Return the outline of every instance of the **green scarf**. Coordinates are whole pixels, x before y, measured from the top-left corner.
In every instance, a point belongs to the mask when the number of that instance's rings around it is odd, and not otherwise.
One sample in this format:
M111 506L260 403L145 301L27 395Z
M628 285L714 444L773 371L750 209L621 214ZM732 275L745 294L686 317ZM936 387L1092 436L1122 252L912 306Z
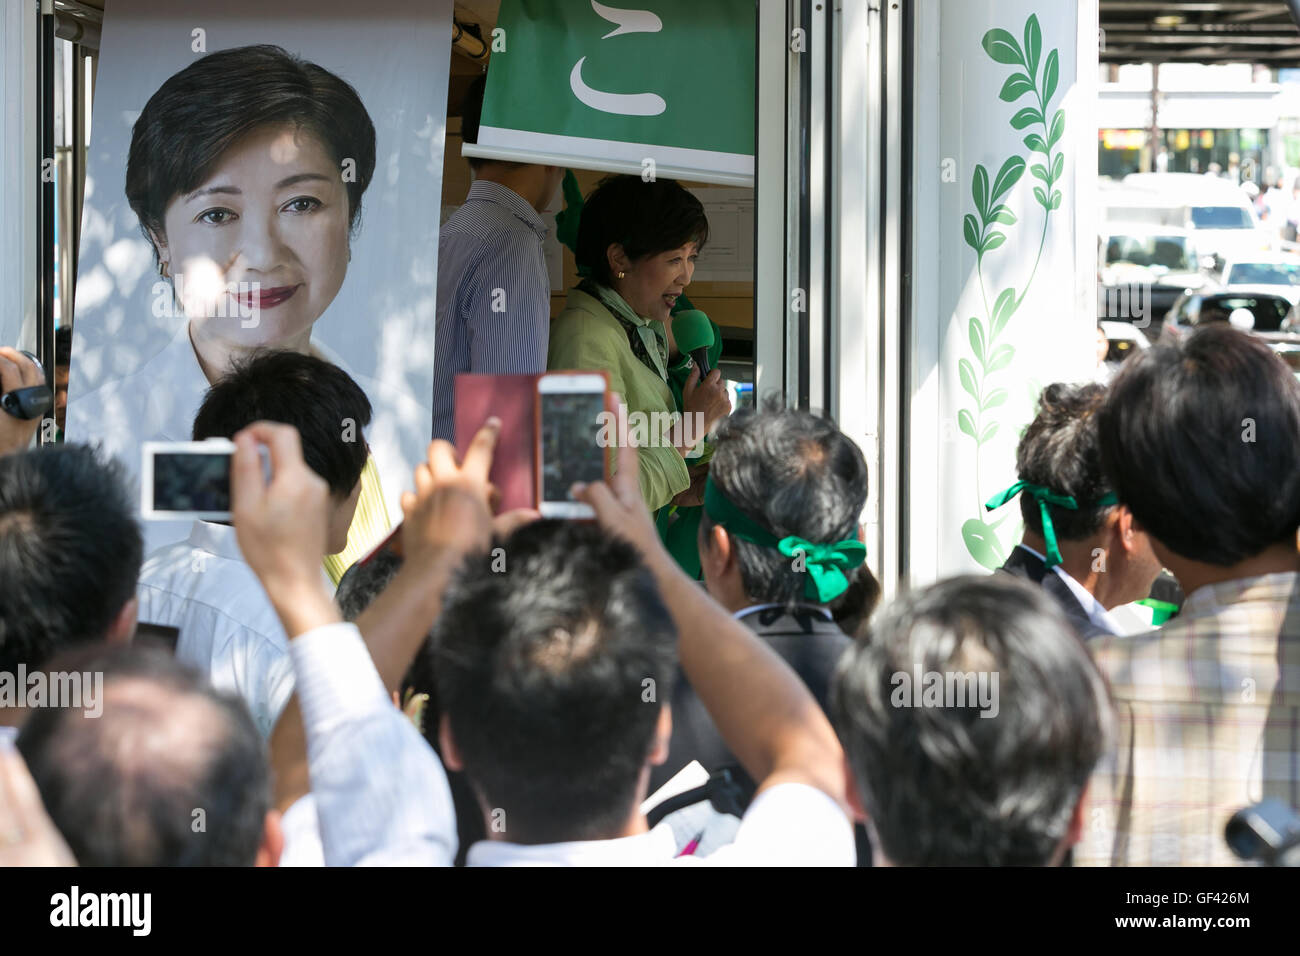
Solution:
M588 277L579 284L578 289L598 299L625 329L635 356L661 379L667 382L669 377L667 368L668 354L667 339L661 323L640 317L617 292Z
M715 523L723 527L733 536L762 547L774 549L802 564L809 574L805 588L805 598L823 604L830 602L846 591L850 583L846 573L860 566L866 558L866 546L860 541L848 539L833 543L814 543L797 536L788 536L780 539L743 512L722 493L710 476L705 483L704 510Z

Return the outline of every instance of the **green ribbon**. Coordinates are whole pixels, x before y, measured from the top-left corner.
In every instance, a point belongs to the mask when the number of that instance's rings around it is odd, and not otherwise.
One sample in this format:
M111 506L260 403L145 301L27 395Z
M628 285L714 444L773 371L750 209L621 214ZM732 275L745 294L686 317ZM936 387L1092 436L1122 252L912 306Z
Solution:
M1063 563L1048 505L1053 504L1069 510L1080 510L1075 497L1059 494L1044 486L1021 480L1016 482L1004 491L990 498L985 504L985 508L990 511L998 509L1022 492L1027 492L1038 502L1046 547L1046 567L1050 568ZM1107 507L1118 504L1115 493L1108 493L1090 506L1094 508Z
M805 588L805 598L824 604L840 596L849 586L848 572L865 562L866 548L862 542L852 539L831 543L815 543L794 535L779 539L735 506L716 485L710 475L706 482L704 497L704 510L714 522L736 537L762 547L771 548L802 563L809 576Z

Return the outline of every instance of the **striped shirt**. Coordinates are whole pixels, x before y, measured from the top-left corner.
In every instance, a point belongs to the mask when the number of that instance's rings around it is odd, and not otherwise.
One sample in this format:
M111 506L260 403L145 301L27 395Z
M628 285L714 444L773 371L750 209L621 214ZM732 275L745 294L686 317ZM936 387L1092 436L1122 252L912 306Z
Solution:
M1289 571L1200 587L1188 597L1179 617L1160 630L1131 637L1096 637L1088 646L1111 688L1118 719L1118 745L1092 778L1082 841L1074 850L1074 865L1227 865L1239 863L1223 839L1227 821L1238 810L1272 796L1294 806L1300 803L1300 574Z
M490 181L474 181L464 205L440 228L439 243L433 406L433 437L454 441L454 383L456 374L537 374L546 370L550 309L550 283L542 244L548 230L539 214L526 200L505 186Z

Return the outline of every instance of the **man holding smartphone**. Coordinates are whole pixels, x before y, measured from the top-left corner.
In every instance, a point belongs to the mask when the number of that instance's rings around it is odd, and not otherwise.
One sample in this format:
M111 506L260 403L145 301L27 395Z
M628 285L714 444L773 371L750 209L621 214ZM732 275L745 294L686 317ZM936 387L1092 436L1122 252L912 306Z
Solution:
M218 689L239 693L247 703L260 732L267 737L294 689L287 642L272 608L240 550L228 517L194 520L188 537L150 553L142 570L139 591L141 621L180 629L176 656L204 672ZM210 389L194 421L194 440L229 438L254 421L269 420L291 424L298 430L308 466L328 483L331 493L321 557L343 551L358 499L367 450L361 430L369 423L372 409L364 393L339 367L314 357L289 351L264 351L237 365Z

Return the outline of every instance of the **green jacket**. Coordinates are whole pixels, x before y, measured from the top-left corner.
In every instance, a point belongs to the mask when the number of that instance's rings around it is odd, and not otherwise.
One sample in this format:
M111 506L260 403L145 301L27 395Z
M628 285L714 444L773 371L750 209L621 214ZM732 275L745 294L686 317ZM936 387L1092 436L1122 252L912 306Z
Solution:
M667 338L661 323L637 316L613 291L605 290L627 322L632 324L657 369L653 370L634 353L627 329L601 300L577 287L570 290L565 310L551 322L547 364L550 370L599 370L608 373L610 389L620 394L629 411L629 428L646 427L649 446L639 448L639 478L642 495L650 511L657 511L691 485L687 463L665 435L668 414L679 411L669 380L671 370L667 361Z

